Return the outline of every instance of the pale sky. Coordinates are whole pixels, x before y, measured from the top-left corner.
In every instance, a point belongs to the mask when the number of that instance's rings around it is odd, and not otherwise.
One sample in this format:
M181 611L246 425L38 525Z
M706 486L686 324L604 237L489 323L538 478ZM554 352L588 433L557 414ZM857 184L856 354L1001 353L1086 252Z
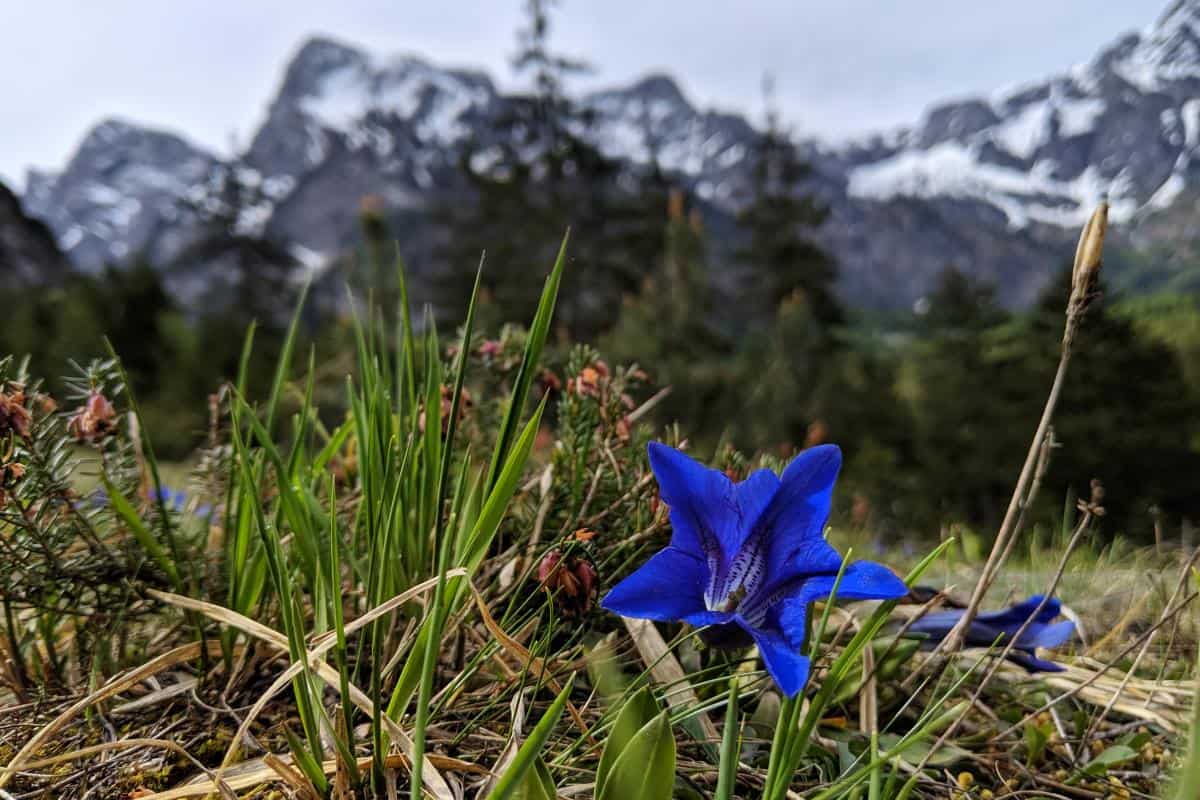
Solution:
M930 103L1041 78L1087 60L1117 35L1149 26L1168 5L1167 0L1008 0L1003 3L965 0L566 0L555 15L553 37L559 51L589 60L597 68L578 88L625 83L653 70L672 73L697 105L761 114L760 83L765 71L775 75L777 99L786 120L799 134L835 139L914 121ZM307 36L320 32L379 53L412 52L444 65L483 67L503 88L514 85L508 62L521 9L521 0L27 0L0 0L0 179L19 188L28 166L53 169L63 165L87 130L103 117L114 116L174 131L219 153L249 140L281 78L287 60Z

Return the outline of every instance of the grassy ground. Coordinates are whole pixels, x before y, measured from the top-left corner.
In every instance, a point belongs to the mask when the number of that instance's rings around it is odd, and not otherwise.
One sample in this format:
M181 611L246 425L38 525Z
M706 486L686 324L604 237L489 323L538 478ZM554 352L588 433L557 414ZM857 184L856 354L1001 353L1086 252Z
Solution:
M1102 513L1095 501L1067 515L1062 531L1023 529L984 607L992 610L1036 592L1058 595L1079 636L1050 654L1064 671L1031 674L1001 658L1006 644L942 653L905 634L914 617L968 601L992 539L965 532L943 543L889 542L834 520L829 542L907 574L912 593L898 602L814 605L805 642L814 662L804 693L784 699L754 647L712 648L688 625L617 617L597 606L600 596L670 541L671 523L645 456L649 439L686 447L679 429L653 430L632 397L641 371L607 366L591 348L575 347L561 377L539 369L562 267L560 256L531 327L482 344L468 324L450 347L401 319L359 324L355 372L344 384L345 412L332 425L312 397L338 395L286 346L269 397L246 399L244 377L222 390L206 446L188 465L159 465L134 419L118 363L92 363L77 380L96 401L62 414L10 360L0 360L0 427L11 447L0 450L0 568L4 573L0 649L0 798L356 798L431 797L733 800L971 798L1126 798L1163 796L1181 763L1200 770L1200 753L1182 757L1192 714L1197 627L1193 570L1199 551L1141 549L1102 539L1090 524ZM778 456L724 453L714 466L734 478L785 465ZM183 503L160 501L164 485L188 492ZM664 603L687 587L667 585ZM101 484L108 502L88 500ZM1197 796L1185 783L1175 797Z

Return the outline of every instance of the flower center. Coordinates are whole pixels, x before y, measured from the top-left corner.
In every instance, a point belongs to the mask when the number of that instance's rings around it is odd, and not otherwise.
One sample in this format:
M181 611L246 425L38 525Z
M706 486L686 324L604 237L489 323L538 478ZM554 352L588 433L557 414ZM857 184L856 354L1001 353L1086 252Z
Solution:
M710 560L711 577L705 600L709 610L731 613L740 607L743 600L757 592L765 576L765 557L762 530L757 528L747 539L727 565L722 565L719 557L715 570Z
M744 586L739 585L729 593L719 605L718 610L728 613L735 611L747 594L747 590Z

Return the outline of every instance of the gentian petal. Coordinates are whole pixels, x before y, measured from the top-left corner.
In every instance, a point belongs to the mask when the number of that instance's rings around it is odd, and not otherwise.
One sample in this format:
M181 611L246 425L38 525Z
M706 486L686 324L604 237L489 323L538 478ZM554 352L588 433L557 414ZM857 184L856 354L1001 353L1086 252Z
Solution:
M1042 603L1043 595L1034 595L1021 602L999 611L977 614L977 619L999 628L1005 629L1013 633L1030 618ZM1054 620L1061 613L1061 605L1058 599L1052 597L1047 601L1034 622L1048 623Z
M1046 625L1033 624L1021 638L1020 643L1021 647L1029 647L1052 648L1060 646L1068 641L1074 633L1075 625L1070 619Z
M1061 611L1060 600L1052 597L1030 625L1006 658L1031 672L1044 671L1064 671L1062 666L1037 658L1034 652L1036 648L1052 648L1062 645L1073 635L1075 626L1071 620L1051 622ZM966 645L974 647L1004 647L1009 639L1026 623L1042 603L1042 596L1037 595L1004 610L979 614L966 632ZM931 647L946 636L963 615L963 610L956 609L927 615L913 623L908 630L913 633L926 634L929 638L922 643L922 647Z
M973 620L966 633L966 645L987 648L994 646L1005 646L1010 633L977 619Z
M781 485L780 478L771 469L760 469L751 474L743 481L735 485L735 491L741 523L741 538L734 550L739 549L748 535L755 527L777 493Z
M734 551L739 543L737 495L732 481L722 472L706 467L677 450L657 442L650 442L648 448L650 465L657 481L662 499L669 507L673 533L670 545L694 554L705 560L713 571L719 568L723 555Z
M930 646L940 641L951 631L963 614L963 610L958 609L928 613L918 619L909 626L909 632L917 634L923 634L928 637L923 644Z
M908 594L908 586L891 569L875 562L862 560L850 564L845 571L835 599L852 600L865 600L869 599L886 600L898 599ZM835 577L829 581L830 592L832 592ZM824 581L824 577L814 580Z
M754 639L767 671L786 697L791 698L798 694L803 688L809 675L810 663L808 658L791 646L786 637L779 633L760 628L753 627L739 620L743 627Z
M735 615L731 612L702 610L694 612L680 618L694 627L698 628L708 626L722 625L733 621Z
M815 601L832 595L837 575L817 575L791 584L778 602L778 616L780 627L791 643L797 647L803 647L808 607ZM835 600L888 600L900 598L907 594L908 589L904 582L885 566L869 561L858 561L847 566L837 590Z
M767 527L768 542L767 553L768 585L803 576L837 572L843 559L825 539L823 533L830 510L833 485L841 463L840 449L832 445L823 445L803 451L785 468L780 486L767 510L763 514L761 524Z
M706 610L703 595L708 579L707 567L699 557L677 547L671 546L657 553L643 565L614 587L602 601L602 607L624 616L662 621L675 621Z
M1013 649L1006 658L1008 660L1019 665L1031 673L1036 672L1061 672L1065 671L1065 667L1050 661L1044 660L1037 657L1032 653Z
M725 555L713 576L707 598L712 603L719 603L738 587L743 588L748 596L755 594L765 582L768 574L765 531L759 524L760 518L779 488L781 480L772 472L766 469L757 471L735 487L737 520L736 538L722 543L726 548Z

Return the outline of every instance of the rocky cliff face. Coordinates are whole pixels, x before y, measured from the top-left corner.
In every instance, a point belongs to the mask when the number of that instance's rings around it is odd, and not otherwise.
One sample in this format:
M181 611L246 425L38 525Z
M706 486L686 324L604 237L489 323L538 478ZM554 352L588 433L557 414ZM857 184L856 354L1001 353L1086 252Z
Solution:
M1102 196L1109 196L1118 228L1134 229L1144 215L1172 204L1200 175L1200 0L1178 0L1152 27L1109 44L1091 61L1045 81L935 106L914 126L834 147L809 141L801 149L816 168L810 187L829 205L832 216L819 235L840 261L843 293L851 303L902 308L923 296L940 270L951 264L997 285L1001 298L1013 306L1028 303L1071 252L1076 228ZM408 220L410 258L427 264L428 241L418 233L431 202L454 190L454 170L469 139L484 143L476 158L486 159L494 121L510 101L481 73L441 68L414 56L379 58L346 44L319 37L304 44L287 67L279 91L243 159L233 169L256 193L240 225L289 243L298 258L317 269L355 241L357 208L366 195L381 199L393 216ZM86 270L142 252L157 262L181 252L192 240L218 171L232 168L177 137L110 120L95 128L61 174L31 174L25 200L31 214L47 222L75 263ZM593 93L582 101L596 113L595 142L606 154L633 162L657 160L719 215L735 214L744 197L757 131L742 117L697 109L666 76L651 76L629 86Z
M180 137L117 120L106 120L91 130L62 173L29 173L24 201L30 214L44 221L54 232L62 249L81 270L97 271L107 264L122 264L140 254L157 263L183 246L198 219L195 205L205 202L207 185L219 160Z
M7 292L17 291L23 286L58 283L69 270L69 264L56 245L53 235L45 224L26 215L17 196L4 185L0 183L0 290Z
M1131 220L1141 209L1164 207L1200 175L1200 48L1200 2L1179 0L1147 32L1127 35L1104 49L1090 62L1048 80L1004 90L986 98L974 98L935 107L917 125L842 150L851 197L872 199L904 196L981 199L1000 209L1014 228L1034 224L1079 225L1102 195L1108 194L1116 220Z

